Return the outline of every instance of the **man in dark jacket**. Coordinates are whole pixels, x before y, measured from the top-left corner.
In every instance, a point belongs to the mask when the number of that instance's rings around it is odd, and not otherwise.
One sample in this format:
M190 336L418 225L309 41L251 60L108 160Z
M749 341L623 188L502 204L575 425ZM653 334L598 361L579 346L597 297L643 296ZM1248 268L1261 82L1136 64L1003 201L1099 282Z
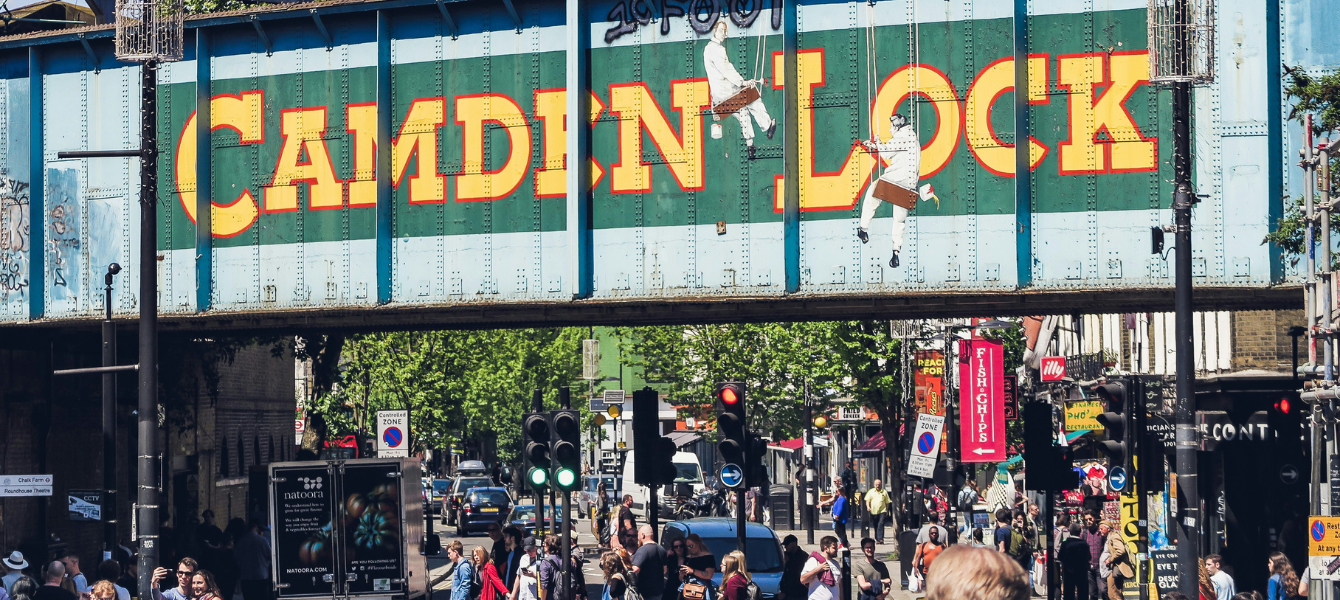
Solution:
M1078 523L1072 523L1069 527L1070 537L1061 544L1057 558L1062 568L1063 592L1064 600L1086 600L1088 596L1088 575L1090 564L1090 553L1088 545L1080 536L1083 529Z

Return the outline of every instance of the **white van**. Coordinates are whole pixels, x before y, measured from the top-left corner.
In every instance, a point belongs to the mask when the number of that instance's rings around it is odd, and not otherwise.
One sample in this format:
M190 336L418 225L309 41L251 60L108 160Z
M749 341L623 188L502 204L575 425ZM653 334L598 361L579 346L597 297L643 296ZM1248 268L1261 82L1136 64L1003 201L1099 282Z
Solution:
M694 496L707 489L704 474L696 454L682 451L677 451L672 458L672 462L676 468L677 474L674 484L689 484L692 488L692 492ZM633 495L634 511L638 514L646 514L645 508L647 504L649 495L647 486L639 485L634 483L634 475L636 451L629 451L626 457L623 472L623 494ZM658 498L662 506L669 510L669 503L663 493L664 485L658 492Z

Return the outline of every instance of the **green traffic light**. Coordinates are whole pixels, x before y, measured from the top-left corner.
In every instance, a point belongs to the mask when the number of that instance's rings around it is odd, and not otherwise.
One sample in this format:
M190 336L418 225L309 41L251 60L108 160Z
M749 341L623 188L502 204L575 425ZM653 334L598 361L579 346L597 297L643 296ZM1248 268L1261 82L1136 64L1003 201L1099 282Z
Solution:
M559 486L565 488L570 488L576 483L576 474L572 469L562 468L556 472L556 481Z
M547 484L548 474L544 469L536 468L532 468L528 474L528 479L533 486L543 486Z

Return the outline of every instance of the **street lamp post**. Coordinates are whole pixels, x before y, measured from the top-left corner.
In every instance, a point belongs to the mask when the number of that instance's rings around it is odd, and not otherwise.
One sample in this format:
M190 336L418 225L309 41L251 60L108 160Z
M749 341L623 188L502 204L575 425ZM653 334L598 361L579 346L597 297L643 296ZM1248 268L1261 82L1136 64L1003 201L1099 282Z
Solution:
M104 530L103 560L113 559L117 543L116 534L117 523L116 498L116 377L114 372L103 372L102 377L102 417L104 488L103 500ZM122 270L119 264L111 262L105 275L104 320L102 324L102 367L113 367L116 363L116 332L112 317L112 307L113 277Z

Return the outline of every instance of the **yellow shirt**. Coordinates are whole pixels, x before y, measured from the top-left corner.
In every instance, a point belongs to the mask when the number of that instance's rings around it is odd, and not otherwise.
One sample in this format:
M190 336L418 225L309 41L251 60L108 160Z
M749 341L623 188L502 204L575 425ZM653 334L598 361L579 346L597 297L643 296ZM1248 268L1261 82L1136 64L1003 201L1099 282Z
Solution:
M866 504L870 514L874 515L881 514L887 511L891 503L891 499L886 490L882 489L871 489L866 492Z

